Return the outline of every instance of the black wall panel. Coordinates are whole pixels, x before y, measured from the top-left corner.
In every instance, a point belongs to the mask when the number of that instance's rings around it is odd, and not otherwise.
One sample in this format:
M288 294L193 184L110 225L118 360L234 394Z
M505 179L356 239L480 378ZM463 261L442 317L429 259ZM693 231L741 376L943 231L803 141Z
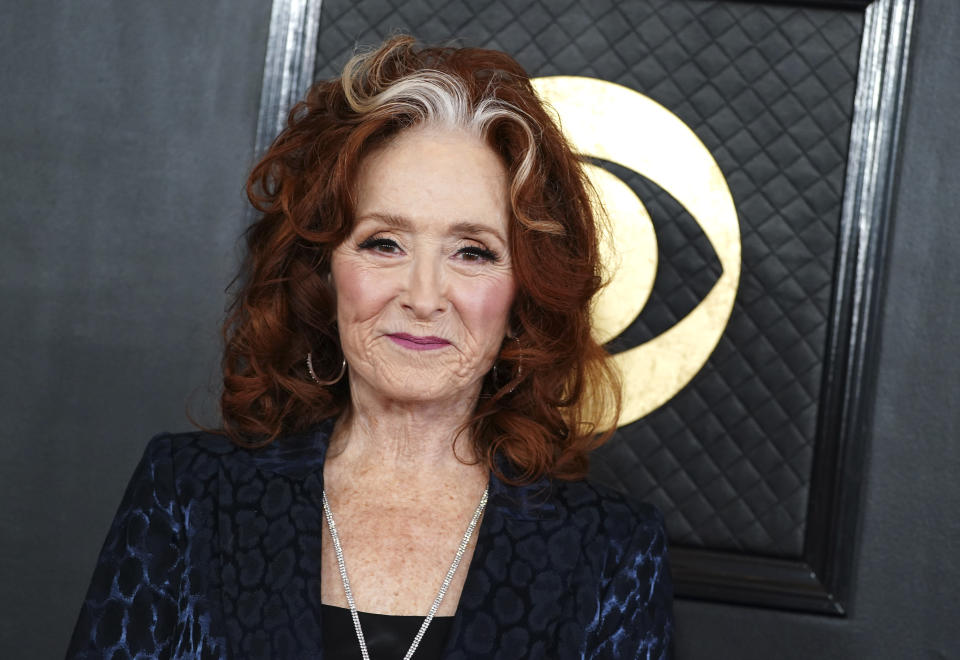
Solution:
M683 660L716 658L882 660L960 657L960 641L955 624L957 593L960 588L960 526L956 515L960 500L960 372L956 348L960 343L960 240L957 219L960 215L960 138L954 128L960 90L960 5L949 0L926 0L919 4L913 35L899 170L887 257L880 327L880 345L872 358L877 364L872 421L860 431L867 433L866 481L859 534L847 541L857 545L850 612L844 620L684 600L677 603L678 633L677 657Z

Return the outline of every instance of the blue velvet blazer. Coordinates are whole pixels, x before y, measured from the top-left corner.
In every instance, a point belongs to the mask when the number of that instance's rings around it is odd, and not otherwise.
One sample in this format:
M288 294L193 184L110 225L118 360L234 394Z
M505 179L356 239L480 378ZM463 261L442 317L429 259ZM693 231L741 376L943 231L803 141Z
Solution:
M323 462L332 421L311 432L279 440L262 450L242 450L221 436L199 433L157 435L150 443L132 478L102 550L67 653L68 658L298 659L322 657L321 572ZM585 482L544 482L515 488L491 476L488 504L443 657L447 659L669 658L673 630L672 593L662 519L656 510Z

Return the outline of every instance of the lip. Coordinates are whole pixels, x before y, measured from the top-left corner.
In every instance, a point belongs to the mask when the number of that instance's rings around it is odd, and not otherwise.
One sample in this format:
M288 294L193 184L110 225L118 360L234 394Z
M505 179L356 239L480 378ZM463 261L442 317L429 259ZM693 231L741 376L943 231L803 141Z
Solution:
M418 351L435 350L449 346L450 342L442 338L433 336L418 336L405 333L394 333L387 336L396 344L405 348Z

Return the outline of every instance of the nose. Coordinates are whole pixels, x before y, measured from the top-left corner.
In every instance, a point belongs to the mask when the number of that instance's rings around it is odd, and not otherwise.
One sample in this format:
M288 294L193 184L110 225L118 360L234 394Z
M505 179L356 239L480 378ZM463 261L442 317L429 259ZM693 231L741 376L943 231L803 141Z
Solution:
M442 266L428 259L416 259L411 263L408 276L409 278L402 304L417 320L428 320L445 311L448 304L445 279Z

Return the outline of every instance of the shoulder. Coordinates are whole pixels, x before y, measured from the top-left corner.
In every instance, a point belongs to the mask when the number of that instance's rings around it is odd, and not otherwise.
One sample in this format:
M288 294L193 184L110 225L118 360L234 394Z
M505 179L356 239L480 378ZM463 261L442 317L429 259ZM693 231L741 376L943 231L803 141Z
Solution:
M593 548L615 563L631 560L627 556L655 559L665 556L667 542L663 514L654 506L597 483L583 480L575 481L553 482L552 492L559 516L577 529L589 548Z
M174 433L166 432L157 434L147 443L141 463L160 471L167 471L175 480L194 479L207 480L223 468L232 473L254 469L293 478L301 478L322 468L327 439L329 435L328 423L302 433L281 437L262 447L244 447L234 442L224 433L200 431Z
M210 533L217 523L217 512L235 507L256 507L265 493L272 488L280 491L322 469L323 449L316 448L321 439L316 432L282 437L261 448L249 448L236 444L225 434L201 431L175 433L161 432L147 442L143 455L128 484L120 517L126 520L136 520L138 525L148 524L160 533L183 534L190 538Z
M212 433L198 431L182 433L163 432L154 436L147 442L141 458L128 483L124 506L141 511L155 510L165 512L177 529L183 518L182 510L186 504L211 492L209 486L216 477L224 461L235 460L235 455L242 450L231 443L228 438Z
M205 431L189 431L187 432L162 432L155 435L148 441L144 451L144 460L154 464L172 463L178 468L188 467L197 460L221 460L225 457L235 456L238 452L247 451L235 444L224 434Z
M178 433L162 432L152 437L147 443L137 470L138 476L160 484L180 481L184 478L206 478L225 461L236 460L238 452L245 451L232 443L226 436L208 432L195 431Z
M551 484L552 494L560 513L584 524L600 524L608 533L618 536L628 536L638 529L652 532L663 529L664 521L662 514L655 506L600 484L585 480L577 481L556 481Z

